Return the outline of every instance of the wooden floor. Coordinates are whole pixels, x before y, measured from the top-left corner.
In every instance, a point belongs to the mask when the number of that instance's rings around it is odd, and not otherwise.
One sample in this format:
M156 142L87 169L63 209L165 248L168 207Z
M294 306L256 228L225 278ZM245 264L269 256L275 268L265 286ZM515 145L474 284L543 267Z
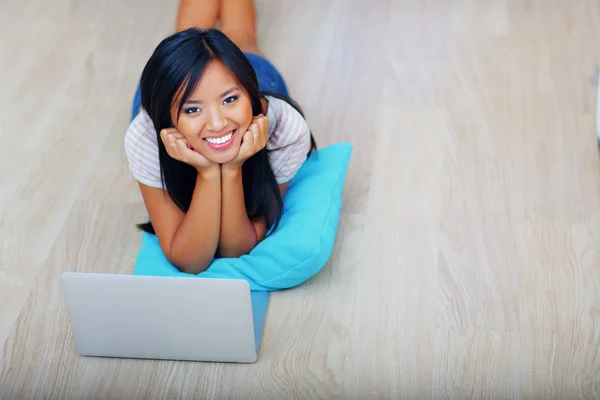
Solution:
M59 282L61 270L131 273L141 237L133 225L146 217L137 187L127 168L123 145L134 89L142 67L157 42L173 31L177 3L155 0L108 1L40 0L1 0L0 5L0 139L0 399L158 398L274 399L600 398L600 160L595 129L596 88L592 79L600 62L600 2L588 0L301 0L257 0L260 47L286 76L294 98L302 104L321 148L337 141L351 141L355 149L344 194L345 201L335 252L325 269L305 285L272 295L259 362L247 365L85 358L76 355Z

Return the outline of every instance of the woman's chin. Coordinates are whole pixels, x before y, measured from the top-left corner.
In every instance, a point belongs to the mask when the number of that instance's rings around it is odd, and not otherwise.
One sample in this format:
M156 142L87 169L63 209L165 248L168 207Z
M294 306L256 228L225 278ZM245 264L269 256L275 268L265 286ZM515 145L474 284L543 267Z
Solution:
M222 164L230 162L235 159L239 151L239 146L238 148L232 147L224 151L209 150L203 154L205 158L214 163Z

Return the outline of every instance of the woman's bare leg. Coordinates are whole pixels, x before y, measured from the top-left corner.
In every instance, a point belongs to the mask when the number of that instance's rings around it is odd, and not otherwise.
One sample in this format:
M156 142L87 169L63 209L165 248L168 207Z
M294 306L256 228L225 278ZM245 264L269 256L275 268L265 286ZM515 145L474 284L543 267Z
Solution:
M256 14L253 0L221 0L220 7L220 30L234 42L243 52L247 52L262 55L257 45L256 30Z
M219 14L220 0L180 0L176 23L176 31L178 32L193 27L204 29L215 28Z

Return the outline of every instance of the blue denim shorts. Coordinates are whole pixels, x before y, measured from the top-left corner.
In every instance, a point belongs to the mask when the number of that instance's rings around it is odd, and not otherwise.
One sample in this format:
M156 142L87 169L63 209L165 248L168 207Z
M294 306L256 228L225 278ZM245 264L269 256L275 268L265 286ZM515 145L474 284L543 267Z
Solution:
M272 92L284 95L289 98L288 90L283 78L275 66L262 56L251 53L244 53L252 65L257 75L259 86L259 90Z
M282 95L289 96L287 87L283 78L277 69L265 58L253 53L244 53L255 70L258 80L259 86L259 90L277 93ZM138 86L134 98L131 112L131 120L133 120L137 115L141 107L141 91L138 83Z

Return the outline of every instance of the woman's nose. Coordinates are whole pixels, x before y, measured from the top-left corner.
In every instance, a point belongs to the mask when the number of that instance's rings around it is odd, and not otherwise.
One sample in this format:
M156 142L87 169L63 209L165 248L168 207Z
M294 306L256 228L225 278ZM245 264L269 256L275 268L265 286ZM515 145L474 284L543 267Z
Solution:
M226 120L218 108L214 109L211 109L209 112L207 124L208 129L215 131L220 131L224 128L226 124Z

